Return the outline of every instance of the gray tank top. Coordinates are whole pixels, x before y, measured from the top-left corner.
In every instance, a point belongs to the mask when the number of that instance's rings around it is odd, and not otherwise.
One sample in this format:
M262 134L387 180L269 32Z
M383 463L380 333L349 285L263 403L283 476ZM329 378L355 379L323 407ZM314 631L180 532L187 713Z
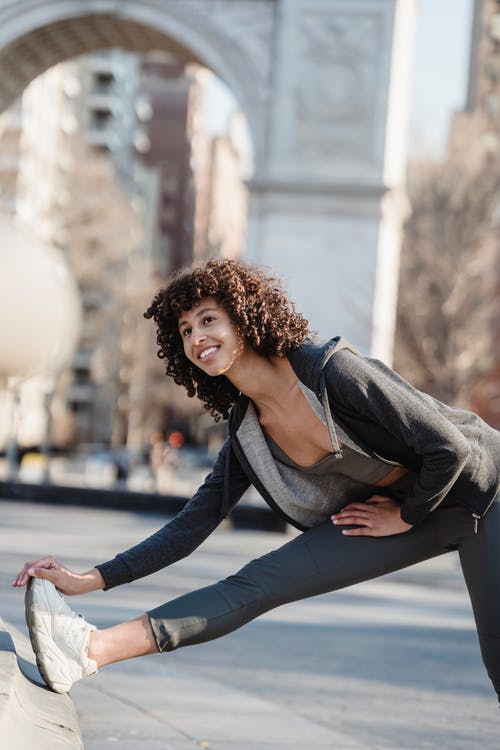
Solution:
M298 464L291 459L269 435L264 434L272 455L276 460L289 467L310 475L340 474L366 484L374 484L385 476L391 471L391 467L381 461L359 452L344 443L342 447L342 458L337 458L331 453L312 466L304 467Z
M350 502L368 499L373 493L373 484L392 470L391 464L367 455L336 424L335 428L342 443L342 458L330 454L311 467L303 468L293 461L263 432L253 405L250 401L246 413L237 431L237 436L249 462L265 488L287 515L307 527L317 526ZM326 423L325 411L315 395L304 384L300 383L303 392L311 406L321 420Z

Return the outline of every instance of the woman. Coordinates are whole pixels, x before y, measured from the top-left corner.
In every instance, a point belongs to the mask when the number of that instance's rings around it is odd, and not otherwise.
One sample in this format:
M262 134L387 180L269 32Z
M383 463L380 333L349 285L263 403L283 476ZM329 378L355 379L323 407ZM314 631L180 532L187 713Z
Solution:
M417 390L380 362L360 356L340 337L321 344L309 337L307 323L286 297L279 283L258 269L233 260L210 260L204 265L177 275L156 297L145 316L157 322L159 355L166 362L166 373L200 399L216 420L229 418L229 433L210 475L181 512L149 539L82 574L74 573L49 556L26 564L12 585L27 586L27 620L40 671L50 688L65 693L74 681L96 672L99 667L120 660L206 641L228 633L273 607L369 579L454 549L458 550L474 609L483 657L496 692L500 695L500 434L469 412L448 407ZM148 575L191 553L218 525L252 483L272 508L303 532L282 547L250 563L225 580L167 602L131 621L100 631L72 613L62 596L109 588Z

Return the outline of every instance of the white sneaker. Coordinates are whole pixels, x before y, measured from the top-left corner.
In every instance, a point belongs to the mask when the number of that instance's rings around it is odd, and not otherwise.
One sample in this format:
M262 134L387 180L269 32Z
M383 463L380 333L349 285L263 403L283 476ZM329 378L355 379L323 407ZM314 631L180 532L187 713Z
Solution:
M66 693L76 681L97 672L97 663L88 657L89 633L97 628L72 611L56 587L48 580L32 577L28 584L25 599L26 622L29 630L31 642L41 676L50 688L57 693Z

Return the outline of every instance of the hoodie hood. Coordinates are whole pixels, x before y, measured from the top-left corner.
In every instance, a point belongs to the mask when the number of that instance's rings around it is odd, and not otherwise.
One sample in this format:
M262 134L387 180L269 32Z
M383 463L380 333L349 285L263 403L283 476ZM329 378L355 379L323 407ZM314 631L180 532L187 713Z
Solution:
M321 392L321 382L324 378L324 370L331 357L340 350L347 349L355 354L359 353L345 338L338 336L328 340L322 339L318 337L310 336L301 343L298 348L289 353L287 357L298 379L314 392L326 410L330 411L328 403L323 403ZM230 433L237 428L246 411L248 398L242 394L232 409L229 420Z
M310 336L304 340L299 347L287 355L290 362L298 378L321 399L321 389L320 384L321 376L327 364L333 355L341 350L347 349L355 354L360 354L345 338L338 336L326 341L326 340Z

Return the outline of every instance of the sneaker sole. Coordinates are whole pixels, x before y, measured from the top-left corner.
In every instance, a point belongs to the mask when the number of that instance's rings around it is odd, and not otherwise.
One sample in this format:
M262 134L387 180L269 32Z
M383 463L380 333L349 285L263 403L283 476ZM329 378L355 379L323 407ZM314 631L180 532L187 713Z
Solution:
M45 611L48 612L48 606L43 591L42 585L38 583L36 578L30 578L25 595L25 617L33 650L35 654L37 666L42 677L46 684L56 693L67 693L72 685L72 681L65 677L63 666L66 661L64 656L53 642L50 625L50 614L43 618L38 610L39 605L45 605Z

